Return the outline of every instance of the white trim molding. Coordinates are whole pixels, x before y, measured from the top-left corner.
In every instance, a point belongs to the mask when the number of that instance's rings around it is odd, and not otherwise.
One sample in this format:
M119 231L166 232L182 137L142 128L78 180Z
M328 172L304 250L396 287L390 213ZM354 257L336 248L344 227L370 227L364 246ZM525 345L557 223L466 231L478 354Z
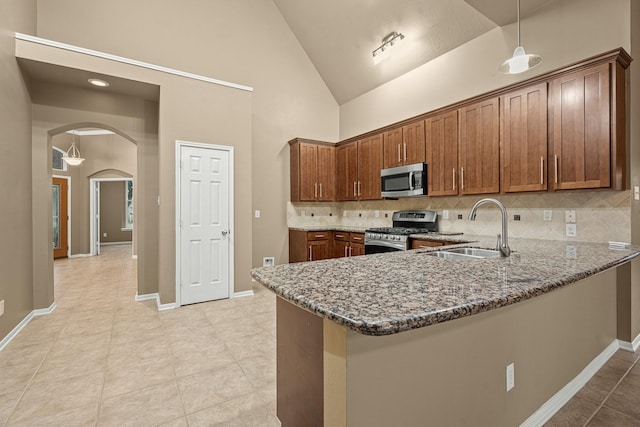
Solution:
M609 346L608 346L595 358L572 380L546 402L526 420L521 425L521 427L530 427L541 426L546 422L572 398L605 364L609 359L617 350L622 348L619 340L613 340Z
M253 296L254 294L253 290L249 290L247 291L235 292L232 297L233 298L240 298L244 297Z
M640 347L640 335L639 335L631 342L619 340L618 341L620 349L631 352L636 352Z
M161 304L160 298L158 293L153 293L149 294L145 294L141 295L136 294L135 299L136 302L144 301L149 300L155 300L157 307L157 311L164 311L174 309L178 307L175 303Z
M6 335L0 342L0 352L10 343L12 339L16 337L21 330L35 317L50 314L55 310L56 306L55 301L48 308L42 309L37 309L33 310Z
M69 258L77 258L90 257L94 255L90 254L77 254L69 255L68 259Z
M187 78L245 91L253 92L253 88L248 86L242 85L208 77L187 72L123 57L89 49L50 40L21 33L15 33L16 39L56 48L87 55L109 60L135 66L165 73Z

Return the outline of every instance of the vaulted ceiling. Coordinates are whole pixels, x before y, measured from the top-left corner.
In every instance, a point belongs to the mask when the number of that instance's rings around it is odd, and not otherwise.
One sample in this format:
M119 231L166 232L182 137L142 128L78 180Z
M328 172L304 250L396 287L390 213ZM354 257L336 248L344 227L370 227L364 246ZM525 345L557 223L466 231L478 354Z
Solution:
M274 0L281 13L339 104L344 103L377 87L499 26L516 21L516 0L293 0ZM377 48L385 37L394 31L401 33L406 37L390 50L392 57L378 64L373 63L372 51ZM548 2L563 0L521 0L521 18Z

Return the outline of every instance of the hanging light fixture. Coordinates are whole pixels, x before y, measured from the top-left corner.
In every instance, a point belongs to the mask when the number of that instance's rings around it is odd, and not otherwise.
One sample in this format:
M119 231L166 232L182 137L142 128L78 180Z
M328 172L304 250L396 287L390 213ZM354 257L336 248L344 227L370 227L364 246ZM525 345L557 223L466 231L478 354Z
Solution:
M500 65L497 71L507 74L519 74L535 67L542 62L542 57L535 54L526 54L524 48L521 44L520 33L520 0L517 0L517 33L518 45L514 51L513 56Z
M76 148L75 134L76 133L72 132L72 146L68 149L66 153L62 158L68 165L75 166L80 165L85 159L81 157L80 153L77 147Z
M399 41L403 40L405 36L401 33L398 33L394 31L388 35L382 40L381 45L372 52L374 64L378 64L379 63L388 56L388 49L393 46Z

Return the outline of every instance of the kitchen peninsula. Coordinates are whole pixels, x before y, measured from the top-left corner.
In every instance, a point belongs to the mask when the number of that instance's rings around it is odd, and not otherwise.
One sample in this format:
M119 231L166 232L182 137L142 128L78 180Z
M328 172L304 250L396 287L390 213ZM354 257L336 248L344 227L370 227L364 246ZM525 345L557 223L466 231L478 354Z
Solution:
M501 426L520 425L598 358L608 358L617 347L618 310L617 282L640 252L640 247L527 239L512 239L512 257L469 260L442 259L429 254L437 248L284 265L254 269L250 275L277 295L278 415L283 425L368 426L482 425ZM460 246L495 247L495 237L462 235ZM505 391L505 367L513 362L515 369L515 388Z

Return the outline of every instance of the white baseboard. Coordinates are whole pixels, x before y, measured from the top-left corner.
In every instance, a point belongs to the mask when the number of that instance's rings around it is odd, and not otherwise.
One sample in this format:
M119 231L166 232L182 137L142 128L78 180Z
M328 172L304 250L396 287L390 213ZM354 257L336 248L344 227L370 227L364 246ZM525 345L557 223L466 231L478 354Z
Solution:
M164 311L174 309L176 308L176 304L174 303L161 304L160 299L158 293L153 293L149 294L145 294L141 295L136 294L135 301L155 300L157 307L158 311Z
M105 246L122 245L131 245L132 243L132 241L122 241L120 242L102 242L101 241L100 246Z
M247 290L249 291L235 292L232 297L233 298L239 298L244 297L253 296L254 294L253 290Z
M37 309L32 311L17 325L0 341L0 351L2 351L9 343L12 339L16 337L19 332L35 317L50 314L56 307L55 301L50 307L43 309Z
M640 335L638 335L632 342L622 341L623 340L618 340L620 349L622 349L628 351L633 352L637 351L640 347Z
M615 340L597 356L572 380L546 402L526 420L521 425L521 427L528 427L541 426L546 422L572 398L598 371L618 349L622 348L619 340Z
M73 259L71 258L76 258L89 257L93 256L93 255L89 253L90 254L74 254L69 256L68 258Z

